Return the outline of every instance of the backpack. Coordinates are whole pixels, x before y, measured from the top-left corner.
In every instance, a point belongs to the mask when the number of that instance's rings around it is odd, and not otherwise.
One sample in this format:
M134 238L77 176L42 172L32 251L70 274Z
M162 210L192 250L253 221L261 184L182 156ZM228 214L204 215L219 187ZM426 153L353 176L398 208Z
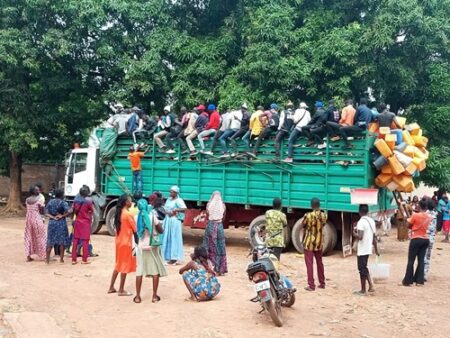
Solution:
M137 129L138 125L138 116L136 113L132 113L126 124L126 129L128 134L131 134Z

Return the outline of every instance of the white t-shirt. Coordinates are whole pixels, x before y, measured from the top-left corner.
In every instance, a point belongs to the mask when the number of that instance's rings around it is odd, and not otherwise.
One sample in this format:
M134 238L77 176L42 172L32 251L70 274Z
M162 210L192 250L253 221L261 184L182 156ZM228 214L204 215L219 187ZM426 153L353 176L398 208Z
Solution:
M301 128L305 126L309 123L311 119L310 112L303 108L301 108L296 110L293 118L295 126L296 129L301 130Z
M240 129L241 125L241 122L243 115L241 110L236 110L238 111L234 111L230 112L230 129Z
M363 216L357 223L357 230L363 231L363 238L358 241L357 252L357 256L372 255L373 238L376 230L375 221L371 218L367 216Z
M219 130L223 132L224 131L228 129L230 129L231 121L231 113L227 112L221 115L221 125L219 129Z

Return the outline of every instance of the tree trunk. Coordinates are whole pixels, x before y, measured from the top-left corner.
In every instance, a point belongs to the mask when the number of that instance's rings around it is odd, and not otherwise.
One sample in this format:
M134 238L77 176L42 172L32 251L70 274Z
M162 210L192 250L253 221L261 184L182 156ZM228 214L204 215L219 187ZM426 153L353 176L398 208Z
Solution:
M22 159L20 154L14 152L10 152L9 157L10 179L10 187L8 203L4 212L11 213L18 213L24 210L21 199L22 187Z

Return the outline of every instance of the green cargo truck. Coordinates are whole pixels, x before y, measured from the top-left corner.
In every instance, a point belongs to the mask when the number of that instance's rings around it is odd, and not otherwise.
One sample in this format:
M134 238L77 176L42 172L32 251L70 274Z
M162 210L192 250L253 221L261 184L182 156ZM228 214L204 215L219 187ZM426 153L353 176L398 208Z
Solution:
M342 249L346 253L351 252L352 225L357 219L357 205L351 204L351 192L356 189L373 188L375 170L371 165L371 153L375 136L368 135L352 141L352 149L344 149L342 141L328 143L327 148L305 147L306 140L299 140L294 153L294 163L273 163L274 151L273 140L266 140L260 148L257 160L246 156L243 144L239 145L238 156L226 159L200 154L193 160L179 149L172 155L165 154L154 145L142 160L143 190L147 196L157 189L166 195L171 185L178 185L187 207L185 226L201 228L205 226L205 205L214 190L220 190L227 207L225 227L249 225L249 239L253 244L262 240L264 225L264 213L271 205L273 198L280 197L286 210L289 226L285 232L285 240L291 242L299 252L303 251L301 240L303 233L301 218L309 210L311 197L320 198L322 207L328 214L329 219L324 232L324 252L328 253L334 249ZM118 196L131 190L132 174L127 156L133 140L127 136L118 136L116 143L116 154L106 166L99 164L99 149L95 147L73 149L68 160L65 182L65 192L68 199L73 198L84 183L91 187L96 207L92 228L94 234L105 224L110 234L114 236L113 217ZM394 210L391 194L383 189L377 189L378 203L369 208L375 218L385 217ZM99 129L97 135L101 143L103 130ZM281 148L283 155L287 147L286 141ZM210 139L206 144L208 149Z

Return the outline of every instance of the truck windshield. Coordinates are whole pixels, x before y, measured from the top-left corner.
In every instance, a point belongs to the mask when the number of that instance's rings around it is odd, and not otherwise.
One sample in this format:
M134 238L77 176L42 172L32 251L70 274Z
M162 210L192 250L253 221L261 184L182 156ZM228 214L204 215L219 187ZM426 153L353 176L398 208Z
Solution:
M73 153L71 160L71 161L68 174L68 183L73 183L73 181L74 175L81 172L86 171L87 167L87 153Z

